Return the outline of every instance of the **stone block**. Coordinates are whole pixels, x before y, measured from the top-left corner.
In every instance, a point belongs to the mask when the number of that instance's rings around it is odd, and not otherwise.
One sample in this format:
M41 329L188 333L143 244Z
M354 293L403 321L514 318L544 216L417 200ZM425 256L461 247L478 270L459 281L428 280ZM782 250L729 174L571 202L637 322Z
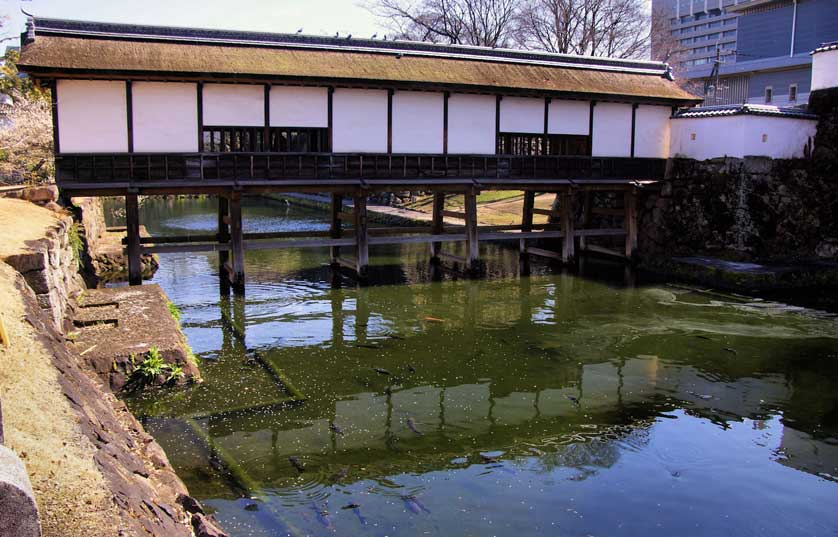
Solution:
M58 198L58 188L54 185L48 185L50 186L45 186L30 188L24 191L21 197L26 200L34 202L55 202Z
M0 445L0 537L41 537L41 530L37 507L31 485L23 463L14 452L4 446Z
M25 273L46 268L48 261L46 249L38 251L20 254L11 255L6 257L5 261L17 271L21 273Z

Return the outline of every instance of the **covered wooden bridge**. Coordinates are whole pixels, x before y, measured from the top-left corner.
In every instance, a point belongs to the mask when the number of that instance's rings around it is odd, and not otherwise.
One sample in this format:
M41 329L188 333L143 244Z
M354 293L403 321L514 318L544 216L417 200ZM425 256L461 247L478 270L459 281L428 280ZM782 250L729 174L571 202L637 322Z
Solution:
M666 64L425 43L138 26L38 18L29 20L19 66L52 91L57 181L63 193L70 196L125 196L129 281L141 284L140 257L143 252L219 251L234 285L243 286L245 249L331 247L331 263L351 268L361 280L366 276L369 245L415 242L431 243L431 258L457 261L470 271L479 271L479 240L518 240L523 253L572 260L576 247L595 250L591 237L623 236L626 248L617 254L632 257L637 243L635 200L637 189L662 178L669 153L669 119L674 108L695 103L695 98L673 83ZM332 194L331 227L328 232L244 233L242 222L241 196L268 192L323 192ZM139 237L138 195L206 194L219 196L218 233L204 237ZM367 197L372 193L410 190L434 192L433 224L426 227L370 228L367 224ZM520 190L525 192L521 225L478 226L476 195L483 190ZM620 228L596 229L587 225L593 213L622 217ZM616 191L622 201L611 207L593 207L591 192ZM527 242L547 238L563 240L561 253L530 246ZM557 193L551 210L534 209L535 193ZM444 195L463 195L464 212L445 211ZM440 250L446 242L466 242L466 257L457 257ZM548 214L548 224L533 224L533 214ZM443 217L460 219L462 225L444 226ZM352 258L342 257L341 250L352 250ZM572 200L584 200L578 211Z

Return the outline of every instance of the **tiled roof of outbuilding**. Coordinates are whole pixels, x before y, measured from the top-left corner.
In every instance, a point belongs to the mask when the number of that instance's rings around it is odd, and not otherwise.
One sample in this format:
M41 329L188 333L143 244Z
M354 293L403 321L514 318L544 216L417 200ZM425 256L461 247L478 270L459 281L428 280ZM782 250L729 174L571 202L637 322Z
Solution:
M674 114L673 118L677 119L682 118L691 118L714 117L742 115L754 115L798 118L805 119L818 119L817 115L798 108L782 108L770 105L748 104L736 104L732 105L723 105L696 107L679 111Z

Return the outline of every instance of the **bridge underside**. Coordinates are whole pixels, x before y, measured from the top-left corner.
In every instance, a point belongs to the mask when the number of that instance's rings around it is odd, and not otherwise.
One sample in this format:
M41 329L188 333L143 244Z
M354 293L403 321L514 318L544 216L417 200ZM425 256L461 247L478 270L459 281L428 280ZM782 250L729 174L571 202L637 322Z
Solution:
M124 196L126 201L126 248L130 284L141 284L141 254L186 251L218 251L222 269L229 277L234 289L243 289L245 278L244 255L245 250L287 248L330 248L330 262L335 269L347 269L360 281L366 281L370 245L428 243L431 262L451 261L465 273L480 274L479 241L518 241L521 254L547 257L569 264L575 257L577 248L632 260L637 249L636 190L662 178L665 161L658 159L534 156L475 156L360 154L221 154L182 155L60 155L56 160L58 182L65 196ZM279 193L331 193L330 229L326 231L247 233L243 231L241 200L245 194ZM219 196L218 231L211 236L140 237L138 195L202 194ZM375 192L421 191L433 193L433 214L428 226L372 227L368 225L367 196ZM490 190L525 191L520 225L479 226L477 216L477 194ZM589 243L593 237L622 237L625 246L618 251ZM551 209L534 208L535 193L556 193ZM463 195L463 211L445 211L445 195ZM466 256L458 256L442 251L442 243L465 242ZM591 228L592 215L607 215L618 227ZM594 207L593 192L611 192L609 207ZM531 244L544 238L562 242L559 252ZM547 224L534 224L534 214L548 216ZM341 256L341 251L351 251L352 256Z

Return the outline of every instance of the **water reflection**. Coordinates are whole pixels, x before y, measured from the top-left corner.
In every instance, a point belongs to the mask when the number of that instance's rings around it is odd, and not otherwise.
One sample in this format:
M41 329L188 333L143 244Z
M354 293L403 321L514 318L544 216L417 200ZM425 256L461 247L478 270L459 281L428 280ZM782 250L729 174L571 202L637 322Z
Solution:
M543 264L530 267L533 276L519 277L518 253L486 247L490 270L506 276L477 281L430 273L425 248L410 246L372 251L372 270L409 285L333 286L325 251L248 251L248 287L245 299L218 294L216 265L210 255L165 255L156 279L182 311L189 342L204 360L205 384L187 390L154 395L130 402L195 494L210 504L232 535L616 535L835 535L838 485L838 321L832 316L780 304L667 285L624 287L621 266L604 280L555 273ZM264 229L317 220L310 212L286 209L275 224L271 206L255 205L246 212L245 227L254 221ZM171 221L214 224L212 209L197 203L183 207L154 207L162 233ZM307 397L302 404L286 404L292 396L277 381L277 371ZM248 481L236 478L219 453L233 460ZM210 446L193 427L210 437Z

